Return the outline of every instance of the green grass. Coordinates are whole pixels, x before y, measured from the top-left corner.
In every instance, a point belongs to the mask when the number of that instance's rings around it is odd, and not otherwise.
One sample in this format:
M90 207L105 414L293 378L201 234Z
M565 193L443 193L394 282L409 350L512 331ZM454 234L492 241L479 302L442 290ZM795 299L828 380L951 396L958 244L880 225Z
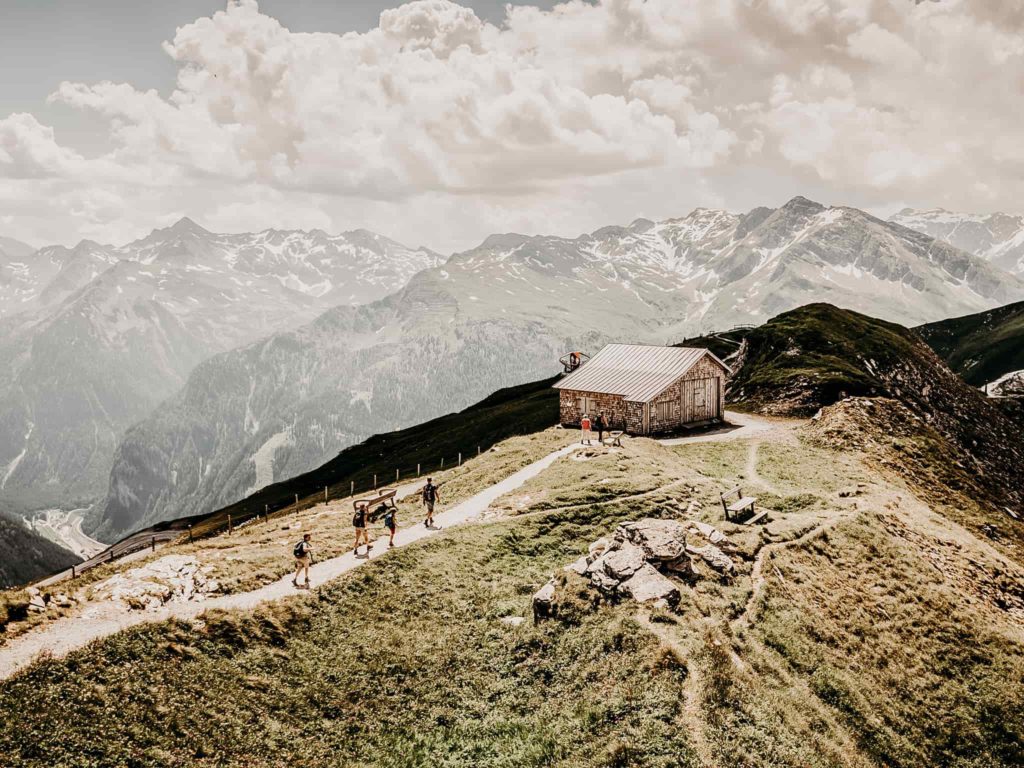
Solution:
M915 330L949 365L970 383L977 386L990 382L1011 371L1024 370L1024 301L983 312L919 326Z
M886 386L870 372L868 366L885 369L903 359L916 357L914 335L905 328L826 304L810 304L780 315L747 334L748 352L743 364L729 384L729 399L768 409L800 415L811 415L819 408L848 396L873 396L886 392Z
M156 624L117 634L59 661L44 661L0 685L0 751L12 768L35 766L275 766L283 764L363 766L691 766L703 764L751 768L939 765L966 768L1017 766L1024 758L1024 574L936 507L929 508L905 485L864 462L863 446L833 451L789 433L781 438L666 447L648 440L627 440L621 452L557 461L545 474L505 500L506 518L454 528L435 538L391 553L318 590L250 612L207 614L201 622ZM695 515L726 530L737 567L729 579L701 567L675 610L648 611L630 603L610 603L558 570L626 518L680 516L691 500L701 502ZM756 490L777 509L766 527L724 524L716 495L747 473L754 443L757 475L774 490ZM561 619L534 624L529 620L531 594L558 571ZM452 497L467 495L494 470L502 450L450 480ZM754 557L762 557L764 585L752 603ZM615 493L596 492L610 473ZM793 540L820 525L817 535L797 545ZM838 491L864 482L852 499ZM516 627L501 620L509 616L527 619Z
M531 766L684 766L693 764L680 714L686 667L666 656L658 641L631 619L631 606L600 606L580 615L578 623L507 626L501 616L529 614L530 595L556 566L574 558L583 542L604 532L624 511L603 510L567 526L543 518L460 528L421 546L396 551L306 598L296 598L250 614L208 616L204 628L176 622L138 629L109 638L62 662L44 663L0 687L0 750L12 768L30 765L230 765Z
M892 766L934 765L973 767L1022 764L1024 755L1024 647L1018 626L991 601L974 597L968 605L953 579L927 563L927 549L943 546L939 540L913 535L902 537L903 525L898 520L863 517L797 549L776 557L774 564L785 577L787 588L773 588L754 632L768 650L767 663L780 662L809 685L799 696L813 695L827 708L873 764ZM751 707L765 706L763 691L750 690Z

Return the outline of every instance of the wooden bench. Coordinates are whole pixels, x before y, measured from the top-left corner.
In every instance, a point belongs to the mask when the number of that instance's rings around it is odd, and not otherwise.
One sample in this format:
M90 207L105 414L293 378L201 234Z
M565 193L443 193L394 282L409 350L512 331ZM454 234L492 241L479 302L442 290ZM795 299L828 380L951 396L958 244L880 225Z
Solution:
M726 520L732 521L749 512L750 516L744 523L749 525L759 522L767 516L767 512L756 513L755 505L757 498L743 495L741 487L737 486L731 490L719 495L725 514ZM728 503L727 499L735 494L736 502Z
M614 446L621 447L621 439L624 433L624 432L620 430L610 431L607 436L603 438L602 443L608 447Z
M368 518L370 522L376 522L378 516L378 509L380 505L394 509L397 489L389 489L385 488L379 490L375 496L356 499L353 502L353 507L356 512L362 507L368 509Z

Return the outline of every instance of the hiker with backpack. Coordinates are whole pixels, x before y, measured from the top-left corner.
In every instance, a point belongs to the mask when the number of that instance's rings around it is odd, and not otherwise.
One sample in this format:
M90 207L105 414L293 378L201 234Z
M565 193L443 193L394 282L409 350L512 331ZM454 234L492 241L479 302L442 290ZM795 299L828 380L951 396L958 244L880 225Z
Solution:
M397 528L396 514L397 510L395 507L389 507L383 504L377 510L377 516L382 516L384 526L388 529L390 534L388 546L391 549L394 545L394 539Z
M590 445L592 437L591 432L591 421L589 415L584 414L581 420L581 445L583 444Z
M358 556L358 552L361 540L365 542L367 549L367 558L372 547L369 541L367 526L367 510L365 504L360 504L356 507L353 519L353 526L355 530L354 554Z
M300 572L305 571L305 579L304 586L308 589L310 585L309 576L309 571L312 561L312 555L313 549L311 543L311 533L305 533L301 541L295 545L293 552L296 562L296 569L292 581L294 587L299 588L300 586L298 579Z
M603 413L599 413L596 418L595 424L598 434L599 445L603 445L603 433L608 428Z
M439 491L437 486L432 483L432 478L428 477L426 485L422 488L422 503L426 506L427 514L424 523L425 527L432 528L434 523L433 518L435 505L439 498Z

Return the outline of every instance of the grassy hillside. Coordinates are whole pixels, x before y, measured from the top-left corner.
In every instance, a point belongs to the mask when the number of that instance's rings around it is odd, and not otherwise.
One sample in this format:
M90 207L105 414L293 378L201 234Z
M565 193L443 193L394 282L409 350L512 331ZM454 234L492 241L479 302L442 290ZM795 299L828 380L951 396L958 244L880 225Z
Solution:
M60 661L45 661L0 686L0 750L13 768L47 765L246 766L282 765L608 768L612 766L795 768L845 766L1016 766L1024 759L1024 598L1022 570L862 462L857 451L821 448L789 430L747 441L665 447L649 440L630 440L621 452L587 451L581 460L566 458L504 502L500 519L460 528L370 562L344 579L253 612L209 613L197 622L166 622L118 634ZM609 601L566 577L561 619L534 625L529 619L531 594L545 579L624 519L685 515L715 523L729 538L737 572L727 579L700 565L675 612ZM769 525L751 529L723 522L717 494L741 478L775 512Z
M915 330L951 367L973 385L980 386L992 381L1009 372L1024 370L1024 301L980 313L918 326Z
M826 304L812 304L777 316L765 324L748 332L745 338L747 345L729 386L729 398L736 401L748 401L764 410L790 414L811 415L821 407L848 396L883 394L887 387L875 372L880 366L889 369L918 354L913 337L903 327Z
M782 314L749 333L728 393L730 399L743 401L766 413L810 415L849 396L884 397L900 402L915 418L922 419L950 445L950 449L976 480L973 484L997 510L1010 506L1024 517L1024 447L1019 439L1020 423L949 369L914 332L899 326L825 304L813 304Z
M30 530L19 520L0 514L0 588L7 588L27 583L68 567L79 562L80 558L71 552Z

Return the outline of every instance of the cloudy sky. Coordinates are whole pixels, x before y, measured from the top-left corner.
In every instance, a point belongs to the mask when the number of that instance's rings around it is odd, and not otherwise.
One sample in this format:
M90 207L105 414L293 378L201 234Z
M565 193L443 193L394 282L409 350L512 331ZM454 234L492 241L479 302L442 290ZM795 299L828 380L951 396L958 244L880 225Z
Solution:
M504 4L498 0L419 0L404 5L373 0L174 0L0 0L0 234L40 244L91 239L119 244L186 215L217 231L366 227L408 243L447 251L473 246L492 231L574 234L608 224L684 215L697 205L741 211L803 194L829 204L852 204L884 215L904 206L1020 212L1024 198L1024 142L1020 141L1024 83L1024 0L579 0Z

